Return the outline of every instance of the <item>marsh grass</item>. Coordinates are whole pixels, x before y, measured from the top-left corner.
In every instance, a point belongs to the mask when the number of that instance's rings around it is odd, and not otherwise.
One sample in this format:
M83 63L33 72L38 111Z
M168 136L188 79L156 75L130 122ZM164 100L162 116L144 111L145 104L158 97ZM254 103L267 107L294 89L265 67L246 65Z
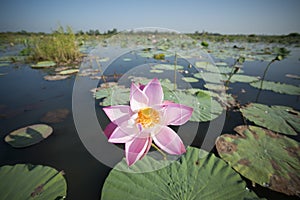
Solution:
M79 49L76 41L76 37L71 28L67 27L65 32L64 27L58 26L60 27L51 34L31 38L31 40L25 45L28 50L29 48L30 54L29 59L33 61L50 60L54 61L57 63L71 63L79 60L82 55L79 51Z

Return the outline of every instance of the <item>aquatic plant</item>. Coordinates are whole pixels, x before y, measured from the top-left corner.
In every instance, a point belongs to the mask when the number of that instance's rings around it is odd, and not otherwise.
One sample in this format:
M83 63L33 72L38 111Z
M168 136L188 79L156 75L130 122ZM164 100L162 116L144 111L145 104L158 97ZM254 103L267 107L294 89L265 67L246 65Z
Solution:
M57 63L69 63L73 62L77 60L81 57L81 54L78 47L76 43L76 39L75 35L72 30L71 27L67 27L66 33L61 25L58 29L51 34L34 38L30 46L31 46L32 50L30 55L30 59L34 61L47 60L51 60Z
M13 166L7 165L0 167L0 180L1 178L0 187L0 199L65 199L67 195L67 184L65 179L63 175L65 174L64 171L58 171L52 167L39 165L23 164L17 164Z
M260 82L260 88L256 98L256 102L257 102L260 95L260 93L263 87L264 80L268 70L272 63L274 63L276 61L280 61L284 59L289 55L290 51L285 48L274 48L274 53L276 53L276 54L275 58L270 61L264 71L262 78Z
M254 126L241 125L236 127L234 130L239 134L235 135L229 134L224 134L218 137L216 141L216 147L221 158L228 162L229 165L242 175L256 183L264 187L268 187L270 189L290 195L299 195L300 182L299 169L300 171L299 162L300 150L298 142L287 137L276 133L269 130Z
M238 65L242 65L245 61L245 57L241 56L239 56L235 61L233 65L232 64L232 69L227 80L225 82L225 86L228 87L230 80L234 74L235 74L240 70L240 66Z
M138 86L133 83L131 86L130 95L130 106L126 105L119 105L102 108L111 121L112 124L104 131L110 143L125 143L125 151L127 164L130 166L146 155L150 148L152 146L162 153L164 156L164 154L160 149L172 155L179 155L185 152L185 148L180 138L168 125L181 125L187 122L191 117L193 109L187 106L175 103L169 102L171 101L163 102L164 94L160 83L158 79L154 79L146 85L142 85Z
M101 199L143 199L147 200L160 199L181 199L190 200L194 199L211 200L221 200L244 199L252 200L259 199L255 193L246 189L246 184L238 174L228 165L222 160L214 155L203 150L192 147L187 147L187 152L177 160L172 162L163 160L159 161L148 155L142 160L138 161L135 165L129 168L124 160L116 165L107 178L103 186ZM140 173L146 171L148 173Z

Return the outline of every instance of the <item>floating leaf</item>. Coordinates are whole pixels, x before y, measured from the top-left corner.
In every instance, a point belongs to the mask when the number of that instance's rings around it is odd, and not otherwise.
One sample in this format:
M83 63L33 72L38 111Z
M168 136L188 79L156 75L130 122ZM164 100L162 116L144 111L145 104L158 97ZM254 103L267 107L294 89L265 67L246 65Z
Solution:
M289 107L285 106L270 106L270 107L266 105L255 103L251 103L245 107L240 109L244 117L258 125L279 133L282 133L290 135L297 135L297 132L300 132L300 112L296 111Z
M5 138L5 142L16 148L20 148L30 146L40 142L45 139L50 135L52 134L53 130L51 127L45 124L35 124L18 129L8 134Z
M225 62L216 62L215 65L218 66L228 67L228 64Z
M230 81L231 83L238 82L242 82L247 83L254 82L259 80L259 77L244 75L239 74L235 74L231 77Z
M188 147L186 153L181 157L179 161L175 161L163 168L145 173L139 173L141 170L154 168L161 163L148 155L129 168L124 159L111 171L104 184L102 191L102 195L101 199L109 199L113 200L122 199L129 199L134 200L143 199L147 200L160 199L183 199L190 200L194 199L211 200L217 200L248 199L250 200L259 199L256 194L246 189L246 185L239 175L223 161L212 154L196 148Z
M59 72L58 74L61 75L68 75L76 73L80 72L79 71L79 69L71 69L67 70L64 70Z
M30 66L33 68L46 68L51 67L56 65L56 63L52 61L43 61L39 62L36 64Z
M107 62L111 59L109 57L106 57L98 59L99 62Z
M300 79L300 76L295 74L286 74L285 76L289 78L298 79Z
M124 58L123 61L128 62L132 60L131 58Z
M12 199L10 200L17 199L64 199L67 194L67 186L65 178L63 176L63 171L60 172L52 168L47 166L23 164L16 164L18 165L10 166L8 165L0 167L0 199Z
M150 72L153 73L163 73L165 71L163 70L155 69L151 69Z
M44 79L48 81L50 81L63 80L68 78L71 76L65 75L47 75L43 77L45 78Z
M145 85L151 81L152 80L144 77L130 76L127 78L131 80L130 81L135 83L137 84L141 84ZM167 88L174 88L174 83L173 83L168 79L159 79L160 83L161 83L162 87Z
M268 81L263 81L263 85L262 89L267 90L271 90L271 91L283 94L298 95L300 95L300 87L283 83ZM251 87L252 86L260 89L261 83L261 81L256 82L250 83Z
M210 90L219 91L224 91L228 89L224 86L225 85L219 84L207 83L203 86L206 88Z
M10 63L6 62L4 63L0 63L0 67L6 67L10 65Z
M194 74L194 77L201 79L202 79L206 82L215 83L220 83L226 79L224 75L216 73L206 72L201 72Z
M240 135L225 134L218 137L216 141L216 147L221 158L228 162L234 169L247 178L258 184L276 191L284 193L288 195L299 195L300 181L300 173L299 175L300 167L300 145L295 141L287 137L256 126L239 126L234 129Z
M190 121L203 122L212 120L218 117L223 111L223 109L221 105L208 94L204 92L200 91L195 95L191 94L190 92L178 90L172 91L174 90L166 90L164 87L164 96L165 100L169 100L174 102L177 103L190 106L194 109Z
M57 123L61 122L68 116L69 112L69 110L67 109L58 109L56 110L47 112L41 119L40 121L46 123Z
M210 72L214 72L216 73L220 71L218 69L213 63L205 61L199 61L201 62L196 62L195 65L197 68L200 68Z
M198 82L199 80L192 77L182 77L181 79L186 82Z
M129 101L130 89L123 86L118 85L114 85L114 86L107 87L103 87L103 86L96 89L96 90L94 93L95 98L98 99L103 99L103 101L99 104L103 106L118 105L125 105L129 103Z
M157 69L162 70L173 70L175 69L175 65L171 64L158 64L151 66L152 69L156 69L157 71ZM179 70L185 69L184 68L184 67L180 65L176 65L176 69Z

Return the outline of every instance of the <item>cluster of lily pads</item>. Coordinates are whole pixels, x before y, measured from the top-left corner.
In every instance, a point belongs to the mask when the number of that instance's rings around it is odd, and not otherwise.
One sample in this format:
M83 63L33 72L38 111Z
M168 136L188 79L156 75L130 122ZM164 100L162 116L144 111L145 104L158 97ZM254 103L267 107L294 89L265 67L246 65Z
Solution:
M218 137L215 144L219 157L209 152L193 147L187 147L187 152L177 160L173 161L163 160L157 160L147 155L131 167L127 166L125 159L115 166L105 181L102 191L101 199L121 199L125 197L129 199L200 199L260 199L254 192L248 189L243 177L252 181L253 185L258 184L269 189L290 195L299 195L300 181L300 144L288 136L296 136L300 131L300 112L290 107L277 105L270 106L257 103L238 106L235 97L225 92L230 86L223 85L228 79L230 83L238 82L249 83L252 87L290 95L300 95L299 87L282 83L263 80L259 77L244 75L242 66L238 66L239 70L232 75L234 67L225 62L212 63L205 61L198 61L189 66L183 66L166 62L167 59L174 56L173 50L182 58L191 59L199 56L198 51L205 49L220 59L243 57L247 60L259 60L270 61L274 58L273 47L265 47L255 52L250 44L227 44L222 50L213 43L202 44L182 37L178 41L178 34L159 34L154 36L150 34L135 33L134 37L124 34L120 34L102 43L102 47L118 44L123 48L135 46L152 46L136 52L138 56L160 60L164 63L149 65L149 71L152 76L170 71L175 71L183 75L181 81L191 84L204 81L203 89L197 88L190 88L186 89L174 87L176 84L167 79L160 79L165 99L173 102L191 106L194 110L190 121L198 123L212 121L234 106L238 108L247 123L235 127L236 133L224 134ZM46 199L60 199L66 196L66 182L63 176L64 172L46 166L18 164L14 166L4 166L0 168L0 179L6 181L1 181L0 188L4 188L8 192L0 194L1 198L17 199L23 197L33 198L38 197ZM108 62L111 58L105 57L86 57L81 70L75 67L55 67L56 63L49 61L40 62L30 67L37 69L46 68L54 69L54 73L44 76L45 80L61 80L75 74L101 80L103 84L92 90L94 97L99 100L101 106L118 105L125 105L129 103L130 90L126 86L113 82L107 82L101 67L102 63ZM25 127L12 132L6 136L5 141L16 149L36 144L51 135L53 129L45 124L38 124ZM144 84L150 81L150 78L130 76L128 81ZM53 113L47 113L41 121L45 123L57 123L61 119L53 119ZM198 73L192 73L187 70L191 67L197 68ZM14 178L18 175L21 181L16 184ZM122 60L127 63L132 62L130 57ZM24 188L29 179L34 183ZM65 115L67 111L60 110L61 115ZM166 167L158 169L163 163ZM4 61L0 65L7 66ZM149 172L143 174L144 169ZM114 73L115 79L119 76ZM52 120L48 121L49 115Z
M0 184L1 191L0 195L0 199L61 199L65 199L67 194L67 184L64 175L64 171L58 171L52 167L39 165L25 164L16 164L14 165L6 165L0 167L0 179L2 180ZM59 109L47 112L41 119L42 124L35 124L17 129L9 133L4 139L6 142L14 148L23 148L32 146L48 138L53 132L53 128L47 124L61 123L66 118L69 113L69 109Z
M269 189L289 195L299 196L300 180L299 172L300 168L300 146L298 142L284 135L297 135L300 131L300 113L291 107L275 105L271 106L255 103L239 106L234 98L229 94L225 92L230 86L225 86L226 80L232 83L239 82L248 83L252 86L261 89L291 95L300 95L299 87L282 83L263 80L259 77L244 75L242 66L232 66L224 62L214 63L203 61L193 63L199 72L192 74L185 72L186 67L170 63L150 65L149 73L160 74L171 69L188 76L182 76L181 80L190 83L205 82L204 89L197 88L185 89L173 88L174 83L167 79L160 79L166 100L191 106L194 110L190 121L197 122L207 122L213 120L231 108L230 104L236 106L245 119L246 125L242 124L235 128L236 134L232 133L219 136L216 141L216 148L221 159L203 150L188 146L186 154L175 161L158 161L148 155L129 168L123 159L110 173L105 182L102 192L102 199L118 199L125 196L131 199L138 199L142 198L155 199L165 198L172 199L213 199L259 199L256 194L247 189L246 184L236 172L253 182L253 185L258 184ZM92 90L94 97L100 101L101 106L129 104L129 88L119 84L107 82ZM161 49L157 51L146 51L138 52L138 56L157 59L156 55L164 54L163 60L175 55ZM253 60L252 53L246 48L224 56L236 58L239 52L246 60ZM272 61L274 56L269 49L265 49L265 54L259 52L262 56L257 59ZM149 82L150 78L129 76L130 81L143 84ZM159 162L170 162L164 169L155 169ZM186 45L201 48L195 44L186 42ZM182 57L193 57L192 53L188 55L182 53ZM232 75L233 67L240 68ZM145 169L150 172L138 174ZM157 44L161 41L156 38ZM166 47L166 40L163 40Z

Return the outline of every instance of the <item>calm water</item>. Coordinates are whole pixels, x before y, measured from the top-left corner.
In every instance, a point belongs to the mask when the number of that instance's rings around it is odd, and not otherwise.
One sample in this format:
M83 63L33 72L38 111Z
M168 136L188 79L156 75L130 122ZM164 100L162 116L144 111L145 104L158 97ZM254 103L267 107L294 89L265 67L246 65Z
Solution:
M51 166L59 170L65 170L68 187L68 199L87 199L91 200L100 198L102 185L110 170L110 168L97 161L85 148L80 140L75 127L72 115L72 92L75 76L65 80L57 81L47 81L42 78L48 73L43 70L31 69L29 65L25 64L12 64L6 67L0 67L0 73L7 74L0 77L0 138L0 166L9 164L26 163L38 164ZM61 123L51 124L54 130L53 134L47 139L36 145L27 148L19 149L15 149L4 142L3 138L10 132L18 128L32 124L40 123L40 120L46 112L61 108L65 108L70 110L68 117ZM291 56L287 59L281 62L277 62L272 65L269 70L265 80L278 81L299 86L299 80L291 79L284 76L288 73L300 75L300 70L299 65L300 49L293 49ZM262 91L258 102L270 105L283 105L290 106L297 110L300 110L299 97L290 95L285 95L274 93L270 91ZM243 104L255 101L258 90L245 83L234 83L228 92L236 95L239 101ZM253 61L244 63L244 74L261 76L268 62ZM234 127L243 123L240 113L231 111L227 113L226 123L222 132L225 133L233 132ZM131 65L122 61L123 57L114 62L112 67L108 69L105 73L110 74L115 73L117 68L117 73L125 73L131 69ZM253 189L261 196L267 197L271 199L297 199L259 187ZM192 143L193 146L201 147L203 141L204 135L209 123L200 123L197 134ZM147 62L160 62L139 57L135 57L131 62L133 66ZM105 117L99 106L97 110L99 118ZM178 64L186 65L186 61L182 59L178 59ZM195 126L194 123L189 122L186 126ZM247 93L241 93L243 88ZM227 62L234 62L228 58ZM199 82L198 85L203 85L203 82ZM300 140L299 136L293 138ZM124 55L125 58L131 55Z

